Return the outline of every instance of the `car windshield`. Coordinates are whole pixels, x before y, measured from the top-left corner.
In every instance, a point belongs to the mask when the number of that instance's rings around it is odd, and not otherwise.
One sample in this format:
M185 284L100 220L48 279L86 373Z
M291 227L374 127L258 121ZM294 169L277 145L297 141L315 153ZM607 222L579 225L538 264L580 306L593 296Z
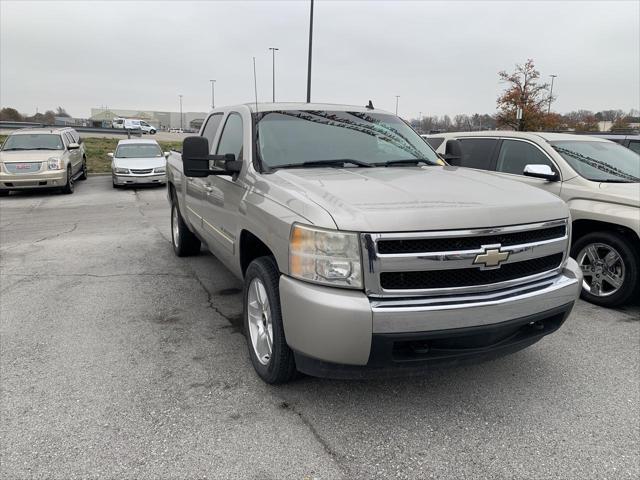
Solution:
M288 111L264 112L258 116L258 145L262 162L270 167L293 167L305 164L312 166L332 165L339 166L354 166L411 165L423 163L436 165L440 163L436 154L416 133L399 118L391 114L339 111Z
M2 148L3 151L12 150L62 150L64 146L60 135L54 134L26 134L22 133L20 134L10 135L6 140Z
M160 157L162 156L162 152L158 144L124 144L118 146L115 157L120 158L143 158Z
M631 183L640 182L640 155L613 142L583 141L559 141L551 143L552 147L564 158L579 175L589 180L598 182Z

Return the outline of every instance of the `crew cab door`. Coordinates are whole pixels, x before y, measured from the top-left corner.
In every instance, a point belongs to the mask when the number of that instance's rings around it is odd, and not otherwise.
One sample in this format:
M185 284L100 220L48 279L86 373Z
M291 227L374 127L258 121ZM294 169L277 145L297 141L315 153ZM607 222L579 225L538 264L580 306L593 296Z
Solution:
M518 139L504 139L500 141L499 152L495 164L495 170L498 175L502 177L523 182L536 187L541 188L557 195L560 194L561 187L560 170L552 159L538 146L528 140ZM524 171L525 166L534 164L539 165L547 165L558 174L558 181L550 181L543 179L525 176Z
M202 220L205 208L205 185L208 181L208 178L190 177L186 177L185 195L186 199L187 210L186 214L191 225L201 234L203 234L203 224ZM215 144L214 142L223 116L223 112L211 114L208 118L201 135L208 139L211 151L212 152Z
M209 246L223 261L230 261L235 251L238 240L237 235L237 216L244 189L241 180L233 180L231 176L221 175L213 175L205 178L204 192L203 234ZM226 118L213 153L218 155L231 154L235 155L236 160L243 160L243 153L249 149L244 149L245 126L241 115L237 112L230 112ZM247 124L246 128L251 128Z

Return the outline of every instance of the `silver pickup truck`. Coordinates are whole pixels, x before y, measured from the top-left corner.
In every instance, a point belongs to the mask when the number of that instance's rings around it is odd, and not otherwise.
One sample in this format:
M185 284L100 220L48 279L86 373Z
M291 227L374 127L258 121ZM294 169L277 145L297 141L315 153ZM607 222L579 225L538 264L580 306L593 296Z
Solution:
M172 151L168 158L168 187L174 252L179 256L199 254L202 243L244 283L244 325L250 358L259 376L268 383L287 382L299 371L316 376L347 378L418 373L434 366L480 361L517 351L556 331L564 322L579 294L583 274L568 254L571 232L569 210L563 201L548 192L481 172L444 165L430 146L402 120L387 112L366 107L318 104L273 103L241 105L216 109L209 114L198 136L185 138L182 153Z

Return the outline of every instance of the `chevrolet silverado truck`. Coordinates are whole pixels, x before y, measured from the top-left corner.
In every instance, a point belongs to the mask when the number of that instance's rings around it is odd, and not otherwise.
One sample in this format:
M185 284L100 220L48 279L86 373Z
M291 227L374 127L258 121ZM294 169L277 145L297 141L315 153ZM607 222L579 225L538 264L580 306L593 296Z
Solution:
M185 138L181 152L169 153L167 176L173 250L178 257L199 254L202 243L244 283L243 302L244 329L251 361L258 375L268 384L290 381L297 371L316 376L342 378L417 374L435 366L452 365L494 358L527 347L561 327L579 294L583 274L569 254L571 220L567 204L551 193L486 173L442 164L435 151L398 116L374 108L322 104L273 103L250 104L214 109L207 117L199 135Z

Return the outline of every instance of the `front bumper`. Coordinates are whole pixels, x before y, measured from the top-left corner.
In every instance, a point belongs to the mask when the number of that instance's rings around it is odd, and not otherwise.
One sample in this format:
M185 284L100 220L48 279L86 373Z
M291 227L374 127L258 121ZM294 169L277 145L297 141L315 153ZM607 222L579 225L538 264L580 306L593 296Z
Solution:
M435 364L454 364L499 356L524 348L560 327L579 295L582 278L581 270L573 259L569 259L559 275L546 280L486 294L400 299L371 299L362 292L313 285L284 276L280 279L280 296L285 335L288 345L294 350L298 369L312 375L342 378L375 375L388 372L392 374L417 372Z
M5 190L16 190L38 188L44 188L61 187L66 184L66 170L53 170L35 173L23 174L11 174L0 171L0 189Z
M112 174L113 182L117 185L149 184L162 184L166 183L166 174L157 174L135 175L130 175Z

